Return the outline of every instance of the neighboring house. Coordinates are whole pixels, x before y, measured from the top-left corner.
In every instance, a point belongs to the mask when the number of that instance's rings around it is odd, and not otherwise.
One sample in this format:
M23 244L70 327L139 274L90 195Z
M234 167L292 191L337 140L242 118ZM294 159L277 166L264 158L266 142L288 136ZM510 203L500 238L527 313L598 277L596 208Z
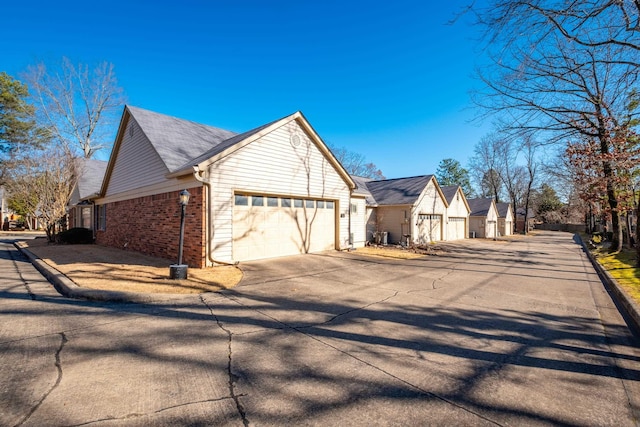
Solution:
M186 211L184 243L184 263L194 267L335 249L339 250L364 244L364 197L356 195L351 198L355 183L302 114L298 112L244 133L239 134L141 109L127 106L124 111L99 193L89 200L96 204L96 241L100 244L129 249L170 260L177 258L180 215L179 192L186 188L191 195ZM362 215L360 220L350 220L355 215Z
M516 208L516 232L524 232L525 228L524 223L525 225L524 213L525 215L525 208ZM535 214L532 208L528 208L527 222L528 226L527 231L533 230L535 226Z
M78 159L78 164L79 172L78 181L71 196L69 207L69 227L81 227L90 229L95 231L96 227L96 210L93 201L99 194L107 166L107 162L93 159Z
M469 233L469 217L471 210L466 198L460 186L451 185L453 186L442 186L441 188L447 202L448 206L445 217L446 233L445 240L457 240L466 238Z
M468 203L471 210L469 225L469 231L472 237L483 238L494 238L498 237L498 213L494 199L490 198L476 198L474 199L468 199Z
M444 217L448 205L442 192L433 174L421 176L383 180L370 180L358 177L354 178L358 186L357 194L364 197L367 204L367 241L376 233L386 233L387 243L402 243L425 244L437 241L445 240Z
M508 236L513 234L514 226L514 220L513 211L510 203L502 202L496 204L498 212L498 229L499 235L504 236Z

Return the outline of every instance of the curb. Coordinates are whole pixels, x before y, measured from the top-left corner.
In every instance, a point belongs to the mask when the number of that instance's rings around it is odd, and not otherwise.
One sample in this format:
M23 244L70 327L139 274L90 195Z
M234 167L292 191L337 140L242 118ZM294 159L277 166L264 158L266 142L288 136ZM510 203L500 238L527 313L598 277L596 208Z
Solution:
M627 319L627 323L631 322L631 326L636 333L640 332L640 307L618 283L610 274L595 258L586 246L580 235L574 234L581 244L584 250L606 288L613 297L616 304L622 312L623 316Z
M22 242L15 242L14 245L21 253L25 255L32 264L54 287L61 295L71 298L105 302L130 303L148 303L164 301L176 298L173 294L148 294L120 291L109 291L83 288L79 286L66 276L54 268L50 266L27 249L26 245Z

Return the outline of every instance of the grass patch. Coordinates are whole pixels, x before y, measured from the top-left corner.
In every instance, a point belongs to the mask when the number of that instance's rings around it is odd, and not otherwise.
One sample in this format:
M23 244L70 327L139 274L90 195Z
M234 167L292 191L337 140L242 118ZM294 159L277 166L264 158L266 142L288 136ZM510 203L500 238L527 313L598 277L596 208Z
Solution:
M596 259L603 267L633 299L636 303L640 304L640 268L637 267L636 254L635 249L624 248L620 253L608 253L606 248L599 247L591 251Z

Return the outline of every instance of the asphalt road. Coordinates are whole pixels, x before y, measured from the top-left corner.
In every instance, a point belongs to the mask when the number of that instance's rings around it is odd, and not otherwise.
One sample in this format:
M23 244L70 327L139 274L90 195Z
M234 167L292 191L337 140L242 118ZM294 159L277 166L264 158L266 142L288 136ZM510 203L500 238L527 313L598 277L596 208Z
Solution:
M579 245L566 233L547 233L510 242L471 240L449 245L447 252L417 260L378 259L359 256L357 252L302 256L244 264L245 280L231 292L174 298L155 304L96 303L64 298L57 293L10 244L0 242L0 425L130 426L165 425L531 425L622 426L637 425L640 402L640 349Z

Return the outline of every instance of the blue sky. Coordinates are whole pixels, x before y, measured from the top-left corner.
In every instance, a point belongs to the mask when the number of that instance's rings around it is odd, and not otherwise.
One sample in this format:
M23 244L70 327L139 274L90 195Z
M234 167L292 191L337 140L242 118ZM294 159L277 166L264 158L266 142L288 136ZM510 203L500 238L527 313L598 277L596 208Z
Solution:
M306 1L126 1L92 2L27 0L2 4L4 38L0 41L0 69L16 77L30 65L40 61L58 61L63 55L78 63L111 62L131 105L238 132L242 132L300 110L327 143L361 153L389 178L435 173L440 159L455 158L465 166L476 142L488 131L488 126L469 122L476 114L467 94L477 82L472 78L476 56L475 29L464 22L446 25L468 1L396 1L392 2Z

